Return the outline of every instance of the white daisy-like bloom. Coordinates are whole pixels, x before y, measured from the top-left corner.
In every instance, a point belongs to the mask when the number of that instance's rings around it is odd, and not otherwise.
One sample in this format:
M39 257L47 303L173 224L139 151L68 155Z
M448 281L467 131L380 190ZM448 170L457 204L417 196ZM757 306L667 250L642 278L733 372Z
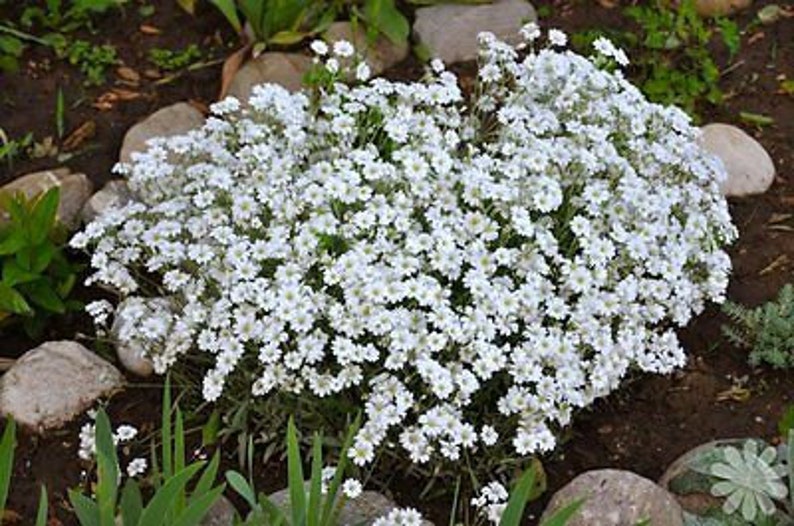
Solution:
M341 488L342 492L347 498L352 500L357 498L361 495L363 491L363 487L360 481L356 479L346 479L342 484Z
M421 526L423 523L422 515L416 509L410 508L397 508L392 510L386 515L375 520L372 524L374 526Z
M481 34L480 68L486 72L471 100L464 97L454 74L435 64L421 83L380 80L324 86L310 96L274 85L255 86L248 105L219 102L204 127L181 136L151 140L149 149L120 167L137 199L106 211L71 240L74 247L91 249L92 281L114 288L123 296L126 325L118 339L142 348L160 374L184 360L206 364L202 387L206 401L221 399L229 379L255 374L250 390L257 398L285 394L318 399L360 392L364 420L349 453L356 465L370 464L381 447L398 447L415 463L458 459L463 452L510 446L524 456L554 448L556 430L568 424L574 411L615 390L630 369L667 374L687 359L674 332L712 302L724 301L731 261L722 248L737 236L718 186L725 176L723 164L697 146L697 130L682 111L651 103L625 79L566 49L535 49L524 55L489 34ZM320 66L351 74L354 61L332 58ZM621 62L620 50L599 41L600 51ZM538 39L536 28L526 27L525 38Z
M310 43L310 47L311 51L315 54L319 56L324 56L328 54L329 50L327 43L322 40L317 39Z
M333 43L333 53L337 56L343 58L347 58L353 56L355 52L355 47L348 41L344 40L340 40Z
M140 457L132 460L128 463L126 470L128 476L132 478L138 477L146 472L148 466L147 459Z
M562 31L558 29L550 29L548 32L548 38L551 45L558 47L562 47L567 45L568 38L566 34Z

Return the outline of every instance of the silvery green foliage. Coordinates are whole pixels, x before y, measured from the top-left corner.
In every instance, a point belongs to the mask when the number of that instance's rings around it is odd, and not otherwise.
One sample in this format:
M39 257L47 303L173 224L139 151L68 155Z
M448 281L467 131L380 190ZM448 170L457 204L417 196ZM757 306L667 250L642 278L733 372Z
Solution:
M763 516L773 516L777 511L776 501L783 501L788 493L787 488L783 481L786 474L786 466L778 461L778 455L774 447L765 446L760 452L758 442L754 440L746 440L741 450L731 446L720 448L725 460L712 463L709 467L709 474L717 479L710 489L713 496L724 498L723 511L727 514L741 513L742 518L750 523Z
M650 103L620 73L601 68L627 59L607 41L598 42L599 57L586 58L564 49L536 48L539 30L525 29L525 54L483 33L478 85L471 99L465 99L454 76L435 60L423 82L362 81L352 87L335 81L311 92L291 93L276 85L257 86L246 110L233 98L217 103L202 130L158 141L122 169L139 201L106 212L73 239L72 246L92 249L93 281L110 285L128 297L167 296L175 308L169 313L142 307L130 335L144 343L159 373L198 354L212 359L203 382L204 398L216 401L243 361L256 363L252 392L261 398L279 391L326 398L353 389L362 392L365 421L350 453L355 463L368 464L382 444L399 442L415 463L439 456L456 461L464 450L493 446L510 439L521 456L554 447L553 427L567 424L572 412L613 391L630 368L665 374L686 361L672 326L682 326L709 301L723 301L731 262L722 247L737 236L718 185L725 176L723 165L697 147L697 131L682 111ZM343 79L347 46L320 49L328 73ZM556 32L551 45L565 43Z

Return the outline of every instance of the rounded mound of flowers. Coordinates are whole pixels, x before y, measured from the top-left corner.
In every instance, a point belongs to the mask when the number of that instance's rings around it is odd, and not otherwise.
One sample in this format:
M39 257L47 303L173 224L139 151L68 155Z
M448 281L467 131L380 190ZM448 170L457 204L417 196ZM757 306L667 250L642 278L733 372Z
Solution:
M216 103L203 129L157 141L122 169L138 199L105 213L73 239L73 246L92 248L93 280L113 287L124 295L122 342L143 348L161 373L181 360L202 359L204 399L218 400L231 378L248 378L253 395L267 397L280 392L321 399L356 391L364 419L350 452L355 463L367 464L383 444L404 448L414 462L458 458L464 451L509 443L522 455L552 449L555 429L569 422L571 412L614 390L631 369L665 373L686 361L674 331L710 302L723 300L731 262L722 247L737 235L717 185L725 175L721 163L697 147L698 132L680 110L650 103L616 69L626 56L604 39L597 42L598 55L587 58L564 49L565 34L552 30L544 47L536 26L524 28L525 43L515 49L483 33L477 85L470 96L464 96L455 76L436 61L420 82L368 81L366 65L354 61L349 44L314 45L325 80L311 92L291 93L276 85L259 85L245 106L232 98ZM88 308L102 323L113 309L97 302ZM356 72L359 80L350 85L335 81Z

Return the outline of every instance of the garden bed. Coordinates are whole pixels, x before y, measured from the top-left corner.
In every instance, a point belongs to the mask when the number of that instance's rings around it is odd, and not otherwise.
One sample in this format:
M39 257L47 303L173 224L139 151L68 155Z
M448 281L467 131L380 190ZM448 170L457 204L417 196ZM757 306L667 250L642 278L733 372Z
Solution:
M196 16L185 14L174 2L157 2L155 14L143 17L136 2L125 8L123 16L100 19L96 34L84 36L113 44L126 67L141 73L141 79L132 85L111 69L104 84L87 89L73 67L53 59L47 51L35 48L24 56L20 73L0 73L0 126L10 138L31 132L36 140L57 135L54 111L59 86L66 102L64 140L74 131L93 121L94 133L77 144L62 164L51 157L15 160L13 166L0 166L0 185L33 171L63 164L88 175L97 190L113 177L112 172L125 131L158 108L183 100L204 111L220 91L221 59L234 50L235 38L215 9L200 3ZM794 400L794 379L790 373L748 366L747 351L731 345L720 332L727 318L712 306L680 333L690 359L685 368L669 376L632 376L621 389L577 415L555 452L543 459L549 490L530 508L537 517L555 490L583 471L604 467L627 469L656 481L673 460L695 446L717 438L759 437L773 442L778 436L778 420ZM739 124L759 140L775 162L778 178L766 194L730 200L730 211L740 236L729 252L734 266L728 296L733 301L754 306L770 299L791 279L794 262L794 174L794 106L791 95L781 93L781 78L794 79L794 18L784 18L771 25L757 28L742 37L740 50L720 82L726 100L718 106L704 106L703 121ZM66 490L81 482L81 465L76 457L78 422L43 438L27 434L21 436L8 508L26 520L35 515L40 484L48 486L52 513L64 524L75 523L67 510ZM606 8L595 2L554 2L534 2L544 15L540 24L573 34L591 28L633 29L617 8ZM109 403L109 414L114 422L135 424L144 434L157 428L161 392L157 381L133 380L133 384ZM206 62L217 62L193 71L185 71L166 82L142 74L150 68L145 51L153 46L180 50L191 44L200 44ZM449 491L431 491L431 498L419 499L424 482L398 475L387 486L399 504L415 506L436 524L446 524L453 499ZM87 317L78 315L56 324L37 342L18 333L4 331L2 357L15 358L42 341L74 338L76 333L92 334ZM258 468L263 491L282 488L285 470L281 462ZM384 73L388 79L416 79L423 66L412 56ZM135 94L99 110L94 104L115 87ZM761 1L734 17L741 28L750 24L759 8L773 2ZM763 126L743 122L740 113L770 116L774 122ZM471 77L471 63L452 68ZM17 7L0 6L11 17L20 15ZM725 49L715 49L719 61L725 61ZM236 459L231 456L225 461L232 467Z

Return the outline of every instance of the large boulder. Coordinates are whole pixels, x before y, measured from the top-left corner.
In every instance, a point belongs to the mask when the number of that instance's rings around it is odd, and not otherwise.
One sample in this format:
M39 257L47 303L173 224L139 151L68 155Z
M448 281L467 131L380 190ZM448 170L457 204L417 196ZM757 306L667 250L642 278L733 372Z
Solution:
M557 492L552 498L543 515L541 523L565 506L576 500L584 499L582 506L574 517L568 522L566 526L623 526L639 524L644 521L655 526L683 526L683 512L680 506L669 492L651 481L632 472L612 469L604 469L585 472L578 476Z
M304 75L308 72L312 64L311 58L305 55L297 53L271 52L265 52L248 62L236 72L230 83L227 94L236 98L243 103L247 102L255 85L266 83L276 83L291 91L298 91L302 87Z
M185 102L181 102L162 108L131 127L125 135L118 160L124 163L130 163L132 152L142 152L146 150L148 140L157 137L166 137L184 134L203 125L205 116L193 106Z
M757 141L742 130L735 126L721 123L714 123L702 127L701 145L704 149L718 157L725 166L728 176L722 187L723 194L727 196L742 196L763 193L771 186L775 178L775 167L771 158L764 148Z
M370 66L371 75L376 76L405 59L409 52L409 46L407 41L398 44L394 43L383 35L379 35L373 42L369 42L368 35L364 28L359 25L355 31L352 22L339 21L330 25L323 37L329 43L344 40L352 43L358 52L364 55L365 62Z
M20 424L38 432L59 428L94 405L99 398L108 396L124 387L124 378L115 367L77 342L69 341L50 341L27 352L0 378L0 413L10 415Z
M519 30L526 23L536 21L537 15L532 5L524 0L495 0L492 4L472 5L442 4L417 9L413 29L416 37L420 44L425 47L432 57L440 58L447 63L468 61L476 59L478 55L478 41L477 37L480 32L491 32L501 40L515 44L520 41Z
M225 496L221 495L220 497L213 505L204 517L199 524L199 526L232 526L235 522L236 510L233 504Z
M55 187L60 187L60 200L57 215L58 219L70 229L77 225L81 209L92 194L93 185L86 175L82 173L73 173L66 167L30 173L14 180L0 188L0 192L6 192L13 193L22 192L30 199ZM6 221L5 216L0 221Z

